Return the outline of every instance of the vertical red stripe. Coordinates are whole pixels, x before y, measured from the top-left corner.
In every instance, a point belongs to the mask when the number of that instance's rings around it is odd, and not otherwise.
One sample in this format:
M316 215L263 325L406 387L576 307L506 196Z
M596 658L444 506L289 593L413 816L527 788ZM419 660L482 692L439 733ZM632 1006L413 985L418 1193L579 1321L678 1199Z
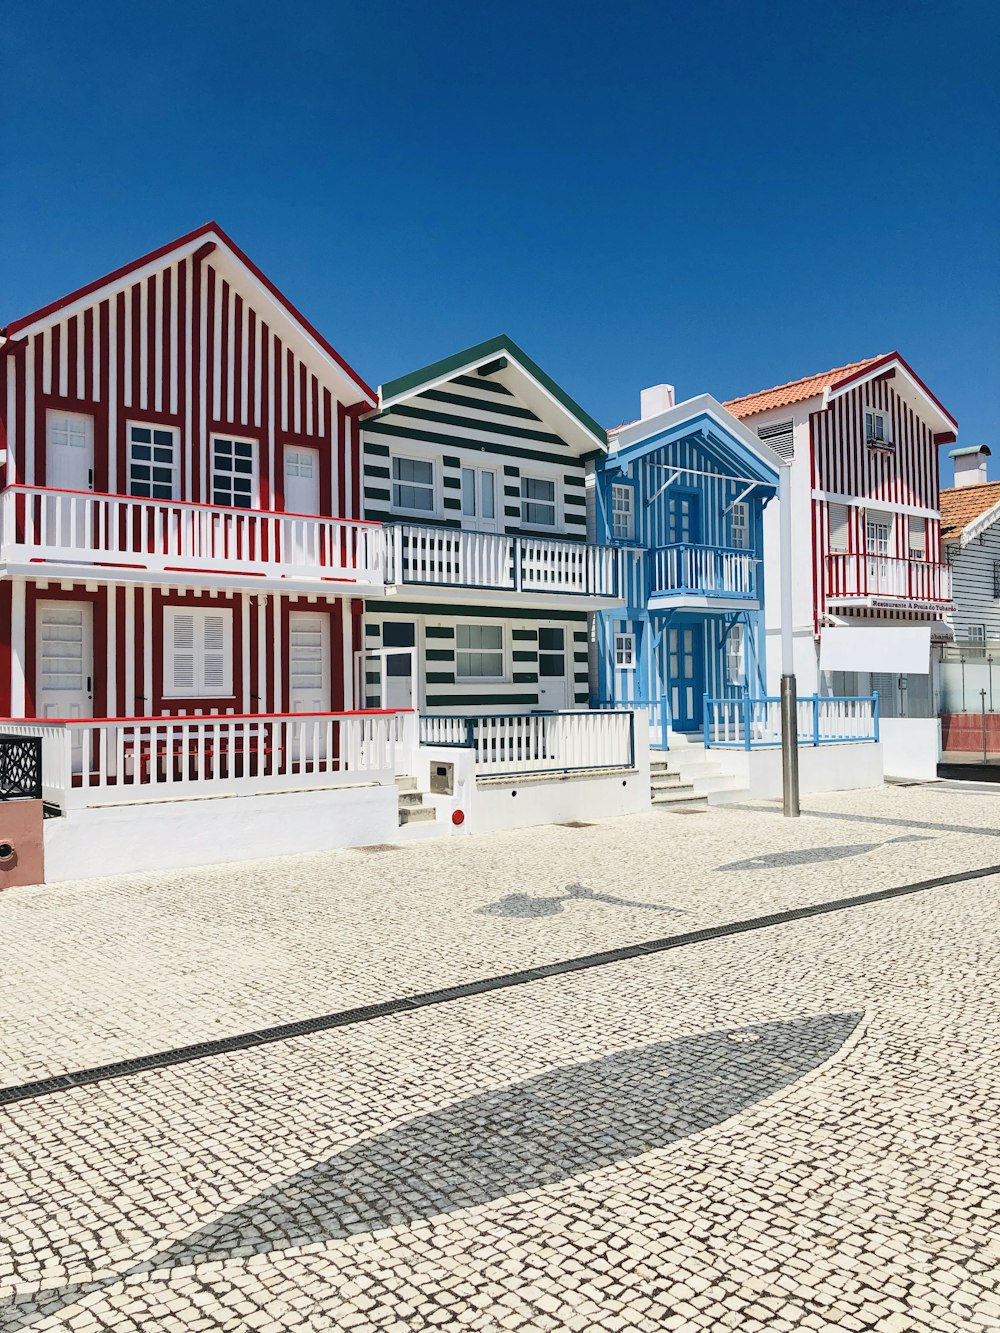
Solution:
M155 275L150 275L146 281L146 294L147 300L146 323L147 352L146 371L146 405L149 410L155 409L156 377L156 286Z
M162 341L162 400L165 411L173 411L170 389L173 354L170 335L171 317L173 302L173 271L170 266L163 271L162 294L161 337ZM184 494L183 487L179 493Z
M116 626L116 697L112 704L115 716L132 716L132 701L126 697L126 688L125 671L127 655L133 651L133 645L126 640L125 618L126 602L128 591L123 585L110 590L109 595L113 594L115 598Z
M345 406L338 400L337 405L337 439L338 443L337 454L339 507L340 515L349 518L358 516L352 509L347 491L346 474L346 460L348 455L349 443L348 433L349 429Z
M13 471L17 479L23 482L25 478L25 465L27 450L25 415L26 397L26 358L23 352L15 356L12 363L8 357L8 365L12 364L15 377L15 398L16 428L14 444L15 452L15 465Z
M247 418L243 415L242 406L243 381L245 372L242 350L243 304L241 297L237 295L234 302L234 362L232 370L234 385L234 403L232 421L246 424Z
M221 359L221 371L220 400L216 408L216 416L220 420L229 422L230 418L228 407L229 379L231 372L228 343L229 337L229 300L230 288L228 282L222 280L221 327L218 331L219 347L219 355ZM209 445L206 440L206 450Z
M260 473L261 507L271 509L283 509L283 460L280 458L270 420L271 382L272 369L270 363L270 333L267 323L261 322L261 416L260 425L263 432L260 462ZM271 476L271 459L273 453L274 459L274 477Z
M361 497L360 428L358 418L356 414L349 417L350 427L350 443L352 466L352 500L350 514L352 518L362 517Z
M338 598L331 607L330 624L331 668L331 706L333 711L343 710L346 706L345 697L343 662L344 632L343 599Z
M127 293L123 292L116 297L117 315L115 348L118 401L119 405L117 438L118 465L118 493L129 494L126 435L126 410L124 406L124 384L126 356L132 357L131 350L126 348L124 327L125 307Z
M253 309L248 306L247 311L248 327L247 332L247 358L246 373L247 395L247 412L244 420L259 428L260 424L256 417L255 398L256 360L256 315ZM261 471L261 463L258 459L258 471Z
M176 307L177 345L171 348L171 365L176 357L177 385L177 408L181 425L181 444L178 471L180 497L185 498L190 495L190 478L188 474L187 452L185 447L187 426L186 421L187 401L186 370L190 349L187 345L186 330L187 308L187 260L180 260L177 267L177 280L175 300Z
M24 667L25 689L24 717L31 718L37 716L35 704L36 691L35 686L37 666L36 639L36 608L38 591L34 583L28 583L26 587L24 635L25 651Z
M83 396L91 403L95 398L94 374L95 326L95 307L90 306L85 310L83 319L84 357L84 382L82 388Z
M12 641L12 586L10 580L2 580L0 584L0 716L9 717L11 713Z
M59 395L60 387L60 376L61 358L63 353L62 344L62 332L61 325L55 324L51 330L51 373L50 392L55 395ZM36 401L36 415L39 405Z
M200 444L203 407L201 399L201 368L207 349L202 347L201 326L202 292L202 264L192 260L192 347L190 355L192 370L192 422L191 475L188 482L190 499L197 501L201 499ZM210 289L212 272L210 266L207 271Z
M146 679L144 646L149 628L146 623L143 588L137 587L131 591L133 598L134 627L135 679L135 697L130 703L136 715L149 716L154 714L151 682Z
M45 409L43 405L43 337L39 333L33 340L35 353L34 368L34 439L28 442L28 448L33 451L34 465L34 480L36 485L44 487L46 475L45 426Z
M266 679L266 685L263 711L269 712L278 711L277 704L275 700L275 664L273 651L268 651L265 657ZM278 612L277 599L269 596L265 609L265 632L269 643L273 645L275 638L275 628Z
M67 397L78 398L82 396L82 385L79 384L77 375L78 331L78 319L74 317L67 320L67 344L65 352L67 364Z

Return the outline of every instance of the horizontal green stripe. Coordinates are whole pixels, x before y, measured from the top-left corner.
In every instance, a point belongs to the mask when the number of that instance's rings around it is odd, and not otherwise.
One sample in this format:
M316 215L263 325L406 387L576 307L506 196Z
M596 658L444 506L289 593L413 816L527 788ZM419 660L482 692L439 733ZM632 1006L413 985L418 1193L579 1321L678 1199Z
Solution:
M444 507L448 509L461 509L461 500L449 497L445 497L443 501Z
M587 652L579 653L581 652L574 652L573 659L575 663L586 664L589 662L589 656Z
M586 503L586 497L569 494L564 495L564 504L576 507L585 507Z
M522 640L536 640L539 632L535 629L522 629L516 628L512 630L512 638Z
M461 458L453 455L443 455L442 460L445 467L458 468L463 464Z
M479 377L464 375L455 376L451 383L486 391L500 396L513 397L512 393L504 386L498 383L485 380Z
M523 672L515 672L513 674L514 683L519 684L530 684L537 683L538 679L537 673Z
M504 465L504 476L510 476L517 477L521 474L519 468L509 465Z
M506 517L520 518L520 508L516 506L505 506L504 511Z
M536 421L541 420L527 408L499 402L485 400L478 402L465 395L451 394L441 390L431 389L418 394L419 399L447 403L474 409L479 408L485 411ZM476 385L477 390L483 386L478 381Z
M427 707L444 707L460 705L464 707L473 707L493 710L503 705L528 706L538 704L537 691L526 691L522 693L495 693L476 695L464 695L456 692L446 696L428 696L426 701Z
M564 482L567 486L582 487L586 487L586 480L585 476L580 476L576 474L565 474L563 478Z
M427 684L449 684L453 685L455 682L455 677L453 672L447 672L427 671L425 677Z
M520 488L517 486L504 485L504 492L505 496L520 499Z
M374 477L389 480L391 475L389 468L374 465L366 463L363 470L366 477Z
M444 607L439 603L400 602L394 597L385 612L402 617L428 616L439 620L446 615L468 619L489 619L504 618L518 621L547 620L557 620L561 623L586 622L588 612L539 610L514 604L503 607L480 606L461 604ZM533 636L536 631L523 631L513 630L515 637L520 632Z
M586 632L574 632L573 637L575 641L587 643L588 639L588 636Z
M388 457L390 453L388 446L381 445L366 440L364 444L364 450L365 454L383 457Z
M533 650L531 651L514 651L511 656L515 662L536 662L538 655L537 651Z
M541 444L552 444L567 448L566 442L555 433L500 423L483 421L478 419L401 404L397 404L388 409L389 415L425 422L432 426L455 428L459 427L480 432L485 436L499 435Z
M390 492L381 488L369 487L364 487L364 499L381 500L389 501L390 497Z
M371 637L381 637L381 628L380 624L365 623L365 635Z
M461 478L448 475L443 476L443 484L446 488L455 489L461 489Z
M577 684L587 684L589 681L589 673L574 673L574 682Z
M453 626L427 626L425 632L426 636L430 638L454 638L455 634L455 630Z
M453 649L432 649L428 648L425 654L427 661L454 661L455 653Z

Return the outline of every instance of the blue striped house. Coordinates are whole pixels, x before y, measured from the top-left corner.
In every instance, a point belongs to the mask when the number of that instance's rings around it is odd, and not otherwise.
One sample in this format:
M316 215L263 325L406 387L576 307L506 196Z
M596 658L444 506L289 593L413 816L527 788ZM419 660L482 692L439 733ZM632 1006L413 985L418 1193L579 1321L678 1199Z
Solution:
M594 464L595 540L641 548L644 556L634 567L626 607L597 613L596 666L597 702L602 705L634 703L649 706L653 747L668 748L670 732L701 732L705 699L765 694L763 509L777 494L780 458L708 394L675 405L670 385L643 391L643 417L611 432L609 454Z

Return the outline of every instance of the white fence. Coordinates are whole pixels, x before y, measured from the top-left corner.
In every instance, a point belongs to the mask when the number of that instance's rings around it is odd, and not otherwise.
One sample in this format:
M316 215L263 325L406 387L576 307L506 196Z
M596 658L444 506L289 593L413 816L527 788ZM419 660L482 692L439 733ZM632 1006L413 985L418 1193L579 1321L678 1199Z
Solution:
M623 562L634 554L621 548L544 538L520 537L395 523L386 529L388 535L386 583L425 584L513 591L534 591L610 597L624 597Z
M578 712L465 716L422 716L420 720L420 744L469 747L474 750L477 777L516 773L523 774L634 767L635 758L634 721L631 711L582 711Z
M829 598L878 595L895 598L948 603L952 597L952 570L950 566L917 559L900 559L876 554L855 553L827 555L826 576L826 593Z
M651 551L650 595L654 596L675 591L688 591L750 598L756 595L756 581L757 559L751 552L734 548L680 543Z
M864 741L879 741L878 693L869 696L853 697L828 697L814 696L796 699L798 743L803 746ZM781 706L779 697L715 699L705 698L704 705L704 741L706 746L750 749L781 745Z
M405 769L408 750L415 745L415 714L382 711L353 713L281 714L0 722L0 734L41 737L43 799L65 810L138 801L180 800L203 796L243 795L319 789L360 782L393 783L399 761Z
M79 563L83 560L160 572L246 572L265 576L298 575L374 584L383 583L385 536L381 525L330 518L22 486L7 487L0 497L0 553L7 564L38 559Z

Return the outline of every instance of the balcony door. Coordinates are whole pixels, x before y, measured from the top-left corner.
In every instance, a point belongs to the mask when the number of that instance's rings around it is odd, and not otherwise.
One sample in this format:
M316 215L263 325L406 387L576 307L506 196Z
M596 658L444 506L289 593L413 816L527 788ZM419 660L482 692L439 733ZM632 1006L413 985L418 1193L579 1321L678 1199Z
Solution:
M93 418L85 414L56 412L49 410L46 420L46 485L51 488L75 491L93 491L94 444L93 439Z
M286 445L284 449L284 510L290 514L317 515L320 510L319 465L318 449Z
M43 600L37 602L36 645L35 711L39 718L62 719L85 719L93 716L93 664L92 609L90 602ZM83 736L77 731L71 741L71 764L73 773L83 772Z
M868 592L887 593L893 591L889 586L890 569L889 562L892 521L890 515L869 510L866 522L866 548L868 564Z
M466 529L493 533L501 530L498 501L498 478L495 470L481 467L462 467L461 475L462 526Z
M667 683L669 694L672 728L683 733L700 730L703 720L704 674L703 629L702 625L682 626L667 630Z
M672 489L668 492L668 543L699 544L701 540L700 496L696 491Z
M558 711L571 707L573 691L567 668L568 664L564 626L540 626L539 631L539 655L538 659L539 693L539 703L542 708Z
M294 713L320 713L330 711L330 679L329 616L323 613L303 612L291 612L289 618L289 689L290 711Z

